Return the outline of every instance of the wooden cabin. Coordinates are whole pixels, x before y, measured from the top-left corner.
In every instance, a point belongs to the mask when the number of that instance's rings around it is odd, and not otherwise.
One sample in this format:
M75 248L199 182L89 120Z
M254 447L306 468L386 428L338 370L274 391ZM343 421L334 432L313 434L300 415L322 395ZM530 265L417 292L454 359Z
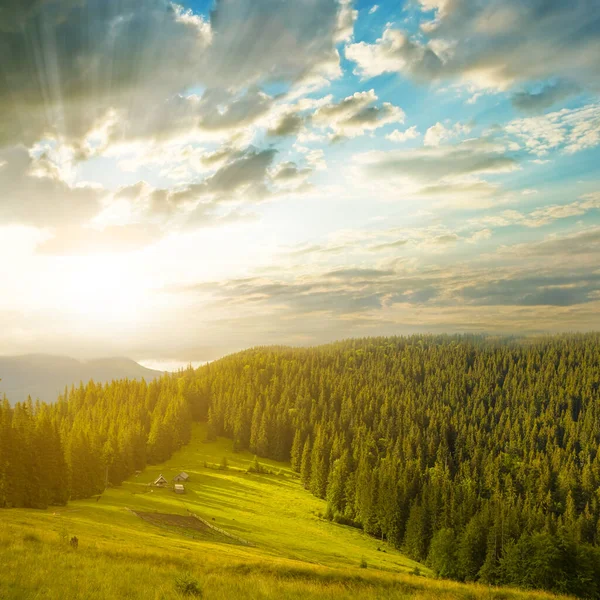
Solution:
M181 472L173 478L174 483L175 482L187 482L189 479L189 475L185 472Z
M175 483L174 488L175 493L179 494L183 494L185 493L185 489L183 484L176 484Z
M160 487L164 487L168 486L168 482L166 478L161 474L152 484L153 486Z

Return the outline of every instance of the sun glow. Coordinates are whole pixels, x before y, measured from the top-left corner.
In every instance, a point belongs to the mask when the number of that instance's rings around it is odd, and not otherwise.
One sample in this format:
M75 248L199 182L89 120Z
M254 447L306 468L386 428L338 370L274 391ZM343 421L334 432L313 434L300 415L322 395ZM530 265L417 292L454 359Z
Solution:
M123 257L100 255L102 256L88 257L61 271L58 277L62 282L55 299L60 302L62 311L70 313L74 320L92 327L108 327L138 322L143 319L146 313L149 286L140 273L136 273L132 265L124 261Z

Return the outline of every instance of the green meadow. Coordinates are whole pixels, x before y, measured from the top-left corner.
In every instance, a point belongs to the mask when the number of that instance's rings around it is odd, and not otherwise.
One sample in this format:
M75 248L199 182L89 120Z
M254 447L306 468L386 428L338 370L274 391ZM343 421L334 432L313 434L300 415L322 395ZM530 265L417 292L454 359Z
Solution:
M490 599L557 598L548 594L508 590L436 580L425 566L412 561L388 545L353 528L324 520L325 502L307 493L287 464L261 459L260 464L267 473L248 472L255 460L251 453L233 453L231 440L205 441L205 427L195 424L192 442L162 465L149 467L117 488L108 488L102 496L43 511L16 509L0 512L0 599L10 599L133 598L156 599L201 597L209 599L242 598L331 598ZM182 470L191 475L184 495L175 494L171 487L161 489L148 485L162 473L169 481ZM197 515L217 529L210 528L190 515ZM79 539L76 549L69 542L74 536Z

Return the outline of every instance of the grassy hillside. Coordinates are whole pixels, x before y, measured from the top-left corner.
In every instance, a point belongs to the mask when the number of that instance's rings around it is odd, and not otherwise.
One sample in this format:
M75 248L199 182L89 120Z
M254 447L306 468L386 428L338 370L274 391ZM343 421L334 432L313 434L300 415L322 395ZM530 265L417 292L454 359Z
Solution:
M265 460L260 463L273 474L246 473L253 460L252 454L232 452L232 441L222 439L206 444L204 427L196 425L191 443L162 465L149 468L120 487L107 490L101 498L74 502L63 508L38 511L19 509L2 511L0 527L0 599L44 598L49 599L91 598L181 598L194 596L184 592L186 583L197 584L204 598L406 598L489 599L551 598L548 594L519 592L434 580L429 571L387 546L357 530L325 521L318 516L325 510L325 503L306 492L286 464ZM185 495L177 495L170 489L158 489L147 486L161 473L169 480L182 469L192 476ZM249 544L243 543L207 527L189 516L191 512ZM76 535L80 546L74 550L67 540ZM409 575L417 566L422 576ZM219 468L225 457L228 468Z

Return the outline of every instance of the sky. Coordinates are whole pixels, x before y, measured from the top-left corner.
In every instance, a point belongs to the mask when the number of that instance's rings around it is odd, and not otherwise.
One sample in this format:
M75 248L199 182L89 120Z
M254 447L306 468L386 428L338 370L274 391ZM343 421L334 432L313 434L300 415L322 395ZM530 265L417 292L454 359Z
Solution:
M154 366L204 362L246 347L275 344L308 345L359 336L449 332L507 334L584 331L600 327L600 0L394 0L373 2L342 0L196 0L180 4L159 0L2 0L0 7L0 354L49 353L78 357L127 356Z

